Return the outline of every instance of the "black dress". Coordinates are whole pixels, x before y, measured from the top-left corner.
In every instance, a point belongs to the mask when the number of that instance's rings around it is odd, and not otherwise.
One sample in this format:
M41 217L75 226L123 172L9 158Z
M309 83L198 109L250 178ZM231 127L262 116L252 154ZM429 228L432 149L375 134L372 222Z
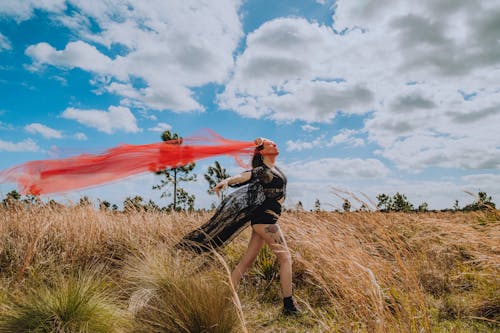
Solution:
M250 180L246 183L234 185L239 188L225 198L217 208L210 220L198 228L184 236L176 246L178 248L186 248L191 249L197 252L203 252L220 247L226 244L236 236L246 227L250 224L271 224L276 222L281 212L281 203L278 201L286 196L286 187L287 179L281 170L275 166L274 170L264 165L255 168L251 170L252 174Z

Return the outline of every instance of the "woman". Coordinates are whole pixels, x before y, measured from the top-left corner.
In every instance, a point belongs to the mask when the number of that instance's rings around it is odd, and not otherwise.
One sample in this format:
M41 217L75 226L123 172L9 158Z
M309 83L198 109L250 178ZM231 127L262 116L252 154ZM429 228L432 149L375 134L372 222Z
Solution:
M236 287L245 273L255 261L262 246L266 243L276 255L280 266L280 277L284 306L283 311L285 315L297 314L298 311L292 297L292 262L289 250L277 221L281 213L283 203L286 193L286 178L282 171L274 165L279 152L275 143L268 139L258 137L255 141L256 147L252 161L252 170L229 178L217 184L214 189L217 195L227 186L238 187L246 185L225 198L211 219L201 227L185 236L179 245L187 246L200 252L223 245L233 238L250 222L252 228L252 232L248 248L242 259L231 274L232 283Z

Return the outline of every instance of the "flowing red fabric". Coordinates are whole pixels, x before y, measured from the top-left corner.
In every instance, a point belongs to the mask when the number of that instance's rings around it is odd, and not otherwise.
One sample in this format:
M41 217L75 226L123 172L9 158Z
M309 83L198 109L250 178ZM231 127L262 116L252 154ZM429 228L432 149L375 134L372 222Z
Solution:
M17 165L0 172L0 182L10 182L17 183L19 190L22 194L32 194L37 195L64 192L105 183L145 172L156 172L168 168L183 166L201 159L221 155L229 155L235 157L239 164L243 166L239 156L252 154L255 146L253 142L228 140L207 129L205 133L184 139L140 145L132 145L124 144L107 150L101 154L84 154L70 158L32 161Z

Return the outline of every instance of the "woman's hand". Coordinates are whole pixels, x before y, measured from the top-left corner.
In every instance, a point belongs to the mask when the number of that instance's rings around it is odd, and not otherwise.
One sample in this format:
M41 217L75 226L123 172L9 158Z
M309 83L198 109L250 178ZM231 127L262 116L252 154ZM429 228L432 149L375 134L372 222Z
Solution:
M264 140L263 139L262 137L259 137L255 139L254 142L254 143L257 147L262 145Z
M224 189L228 186L228 180L226 179L219 183L214 187L214 191L218 197L219 195L220 197L220 193L219 192Z

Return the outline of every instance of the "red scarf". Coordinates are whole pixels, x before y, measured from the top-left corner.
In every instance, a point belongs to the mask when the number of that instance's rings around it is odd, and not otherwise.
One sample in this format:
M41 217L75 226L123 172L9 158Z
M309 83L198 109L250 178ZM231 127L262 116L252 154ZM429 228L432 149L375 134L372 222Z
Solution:
M255 147L254 141L238 141L225 139L209 129L206 133L181 140L176 140L140 145L132 145L124 144L107 150L101 154L84 154L73 157L61 159L31 161L0 171L0 183L9 182L17 183L19 190L22 194L34 194L34 195L64 192L110 182L130 176L146 172L154 172L169 168L182 166L201 159L221 155L229 155L235 157L240 166L244 166L239 155L252 155Z

